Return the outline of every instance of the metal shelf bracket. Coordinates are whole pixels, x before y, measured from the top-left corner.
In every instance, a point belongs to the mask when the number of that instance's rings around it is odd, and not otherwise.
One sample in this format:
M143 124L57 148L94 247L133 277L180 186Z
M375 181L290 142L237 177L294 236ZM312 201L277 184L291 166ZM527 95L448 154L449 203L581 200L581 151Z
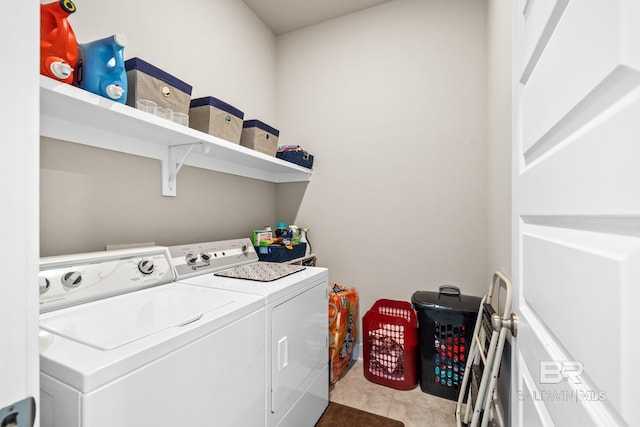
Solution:
M162 195L174 197L178 194L176 190L177 184L176 180L179 172L187 159L191 154L195 146L200 145L206 155L209 151L209 147L204 142L200 141L198 142L172 145L168 146L166 159L162 159ZM184 147L188 147L187 151L180 160L176 162L174 158L176 154L175 149Z

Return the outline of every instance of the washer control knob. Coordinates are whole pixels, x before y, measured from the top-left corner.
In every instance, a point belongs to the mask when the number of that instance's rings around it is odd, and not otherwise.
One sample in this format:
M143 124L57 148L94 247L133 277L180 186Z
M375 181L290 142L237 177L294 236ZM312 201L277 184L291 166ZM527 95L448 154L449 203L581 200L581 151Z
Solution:
M138 268L141 273L145 275L149 275L149 274L153 273L155 266L153 260L144 259L138 263Z
M202 252L200 255L201 260L205 262L207 264L209 264L210 261L212 256L211 255L210 253L206 252Z
M41 277L43 276L39 277L39 294L43 294L48 291L48 290L50 286L50 281L45 277Z
M198 259L198 256L199 255L190 253L185 256L186 261L188 265L195 265Z
M244 256L248 256L248 247L247 245L243 245L241 249Z
M73 272L68 272L66 273L62 276L61 281L64 287L70 288L74 288L78 287L81 283L82 281L82 277L80 273L76 271L71 271Z

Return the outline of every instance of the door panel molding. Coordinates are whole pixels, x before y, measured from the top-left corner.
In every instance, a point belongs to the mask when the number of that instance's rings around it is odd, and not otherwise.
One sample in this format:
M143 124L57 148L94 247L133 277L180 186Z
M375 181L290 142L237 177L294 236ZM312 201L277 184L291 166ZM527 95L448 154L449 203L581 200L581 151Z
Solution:
M604 426L625 425L625 421L616 414L616 409L608 398L608 391L597 388L587 374L580 375L581 384L575 384L564 376L560 379L563 363L569 377L576 367L571 364L572 360L564 348L559 347L550 332L530 307L524 306L521 310L521 317L526 320L526 327L520 330L518 338L523 337L518 357L520 376L517 399L521 409L526 410L522 405L532 401L536 408L536 412L544 422L545 426L555 425L560 426L570 425L599 427ZM530 414L523 414L524 424L514 424L528 427L533 419ZM541 383L540 379L545 376L546 383Z
M526 166L531 164L553 149L557 145L564 141L577 131L591 124L591 122L613 105L625 97L632 91L640 87L640 71L622 65L615 68L592 90L562 117L538 139L534 141L529 141L528 146L523 153Z
M520 393L518 397L521 418L518 425L535 426L549 426L554 424L546 408L541 399L536 399L535 396L540 396L541 394L522 356L520 356L518 362L522 369L518 389Z
M640 237L640 215L593 215L589 216L585 215L523 215L521 218L524 224L545 226L576 230Z
M599 85L609 79L615 84L619 74L625 75L627 71L616 71L620 66L622 70L638 70L637 64L640 60L640 52L633 49L638 43L634 40L632 31L620 31L621 24L630 17L623 18L620 14L628 9L620 5L625 0L593 1L570 1L558 22L552 36L544 46L544 52L538 60L530 78L521 85L523 89L521 101L523 116L522 126L524 149L527 150L555 126ZM605 87L613 83L607 81ZM635 15L636 23L640 17Z
M633 197L637 192L630 192L628 182L640 182L640 168L637 164L640 160L640 119L640 88L627 96L587 125L583 129L548 152L534 163L523 167L520 172L522 192L528 196L522 199L520 210L522 215L552 215L593 216L629 216L640 215L640 197Z
M539 60L570 0L560 0L553 2L549 1L531 0L526 0L522 12L522 18L524 22L523 41L525 52L523 56L525 61L522 65L520 77L520 83L526 84Z

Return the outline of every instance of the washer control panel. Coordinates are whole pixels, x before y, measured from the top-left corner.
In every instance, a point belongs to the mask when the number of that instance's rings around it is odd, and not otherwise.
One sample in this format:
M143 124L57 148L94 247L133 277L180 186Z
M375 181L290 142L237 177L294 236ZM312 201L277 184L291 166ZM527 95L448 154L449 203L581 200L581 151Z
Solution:
M258 256L249 238L244 239L239 239L183 245L169 247L170 256L178 278L184 278L209 272L213 272L246 264L258 261Z
M41 258L39 278L40 311L45 312L144 288L164 284L175 280L175 275L171 265L168 250L164 247L137 248Z

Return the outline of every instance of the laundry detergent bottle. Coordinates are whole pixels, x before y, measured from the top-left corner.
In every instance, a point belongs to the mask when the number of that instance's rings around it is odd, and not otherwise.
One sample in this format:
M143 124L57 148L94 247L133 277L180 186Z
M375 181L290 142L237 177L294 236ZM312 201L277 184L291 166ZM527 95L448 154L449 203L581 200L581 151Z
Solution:
M71 84L74 79L74 72L78 62L78 44L74 33L68 21L68 16L76 11L74 3L69 0L61 0L55 2L41 5L40 70L40 74Z
M117 34L102 39L79 45L80 53L80 73L78 79L80 87L88 91L121 103L125 103L127 96L127 80L124 62L124 48L127 43L126 37L122 34Z

